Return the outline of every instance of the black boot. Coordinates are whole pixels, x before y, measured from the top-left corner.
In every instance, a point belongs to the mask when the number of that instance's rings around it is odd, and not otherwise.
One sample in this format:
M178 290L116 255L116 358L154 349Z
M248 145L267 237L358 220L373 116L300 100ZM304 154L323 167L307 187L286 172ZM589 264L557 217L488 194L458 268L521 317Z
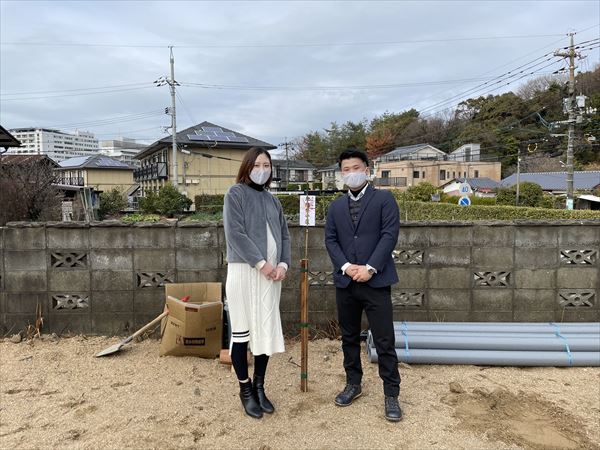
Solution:
M254 395L252 384L250 380L243 383L239 381L240 391L240 398L246 414L254 418L262 418L263 414L260 406Z
M255 375L253 379L253 388L255 395L258 400L261 410L266 413L270 414L274 412L274 407L273 405L266 396L264 389L264 376Z

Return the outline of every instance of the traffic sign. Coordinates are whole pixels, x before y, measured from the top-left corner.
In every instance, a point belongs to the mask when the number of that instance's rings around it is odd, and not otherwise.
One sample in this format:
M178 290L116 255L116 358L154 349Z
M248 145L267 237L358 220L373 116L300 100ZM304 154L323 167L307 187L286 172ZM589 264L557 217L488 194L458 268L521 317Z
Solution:
M464 196L460 198L458 202L458 205L463 206L467 206L471 205L471 201L469 197L465 196Z
M466 194L470 193L470 188L469 184L465 183L461 183L460 188L460 193L462 194Z

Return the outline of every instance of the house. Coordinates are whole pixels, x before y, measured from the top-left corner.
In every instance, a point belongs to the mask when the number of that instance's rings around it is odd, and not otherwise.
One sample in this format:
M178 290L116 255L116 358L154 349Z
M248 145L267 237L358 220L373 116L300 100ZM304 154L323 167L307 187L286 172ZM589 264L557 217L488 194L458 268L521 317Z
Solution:
M597 196L588 194L584 194L579 196L576 200L576 206L575 204L576 209L581 209L600 210L600 196Z
M344 188L341 170L338 163L333 164L317 170L318 175L322 184L322 188L326 190L340 190Z
M177 132L177 183L181 192L191 199L200 194L224 194L230 186L234 184L241 162L246 151L253 147L261 147L267 150L276 149L274 145L206 121ZM142 197L149 191L157 191L169 181L175 181L172 171L172 137L168 136L155 142L134 157L141 161L141 166L134 171L134 180L140 184Z
M445 194L452 196L470 196L472 195L476 197L495 197L496 193L495 190L500 187L500 183L487 177L483 177L481 178L461 178L453 180L442 187Z
M557 195L566 194L567 188L567 172L542 172L538 173L519 173L519 183L528 182L532 182L540 185L543 191L552 194ZM574 171L573 176L573 189L576 191L593 191L600 188L600 171ZM511 187L517 184L517 174L513 174L501 181L502 187Z
M70 158L59 163L59 167L56 169L57 175L57 184L63 186L81 186L93 188L97 192L103 192L118 188L125 192L131 188L134 184L133 175L134 168L124 162L102 155L95 155L93 156L83 156Z
M390 152L379 157L374 160L374 185L382 188L403 190L411 186L426 182L438 187L445 185L448 181L460 178L488 178L495 181L501 181L501 164L497 162L480 162L480 144L465 144L448 154L429 144L418 144L394 149Z
M295 184L310 183L314 182L314 174L316 167L310 162L298 160L288 160L272 159L273 179L272 187L277 188L286 188L288 184Z
M4 147L4 151L0 151L0 155L7 151L10 147L17 148L21 146L21 142L16 138L9 132L4 128L0 125L0 149Z

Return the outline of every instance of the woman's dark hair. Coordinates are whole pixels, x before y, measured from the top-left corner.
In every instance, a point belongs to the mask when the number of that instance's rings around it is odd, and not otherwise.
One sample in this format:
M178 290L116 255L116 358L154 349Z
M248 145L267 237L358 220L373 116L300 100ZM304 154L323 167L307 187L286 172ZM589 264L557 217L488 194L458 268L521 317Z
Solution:
M340 167L343 160L354 158L359 158L364 162L367 167L369 166L369 162L367 154L363 151L357 149L353 147L350 147L345 150L339 155L338 159L338 163Z
M259 155L264 154L267 156L271 165L271 174L268 179L264 186L269 187L273 177L273 172L272 165L271 156L267 150L261 147L251 147L245 154L241 164L236 178L236 182L239 183L249 184L252 183L250 176L251 171L254 169L254 165Z

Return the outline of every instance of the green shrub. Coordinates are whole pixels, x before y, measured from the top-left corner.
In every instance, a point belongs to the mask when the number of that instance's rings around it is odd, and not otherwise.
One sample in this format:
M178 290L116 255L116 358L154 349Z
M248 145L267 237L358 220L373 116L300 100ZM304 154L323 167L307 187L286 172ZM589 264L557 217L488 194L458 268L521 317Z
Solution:
M298 184L288 184L286 188L287 191L296 191L300 190L300 188Z
M192 202L190 199L178 191L172 184L169 183L160 188L158 194L153 192L149 192L146 197L140 200L140 210L145 213L150 214L157 213L164 216L172 217L176 214L182 213L184 210L188 209Z
M600 211L582 210L566 210L542 208L507 206L498 205L494 206L477 205L467 206L461 206L444 203L416 202L399 200L399 204L401 221L453 221L502 220L517 220L522 219L537 220L600 219Z
M160 216L155 214L147 214L134 213L130 214L127 214L120 219L125 222L156 222L160 221Z
M312 189L315 190L321 190L323 189L323 185L322 182L313 182L312 185Z
M128 204L125 195L121 189L115 187L109 191L100 193L100 203L98 211L99 219L102 220L108 216L118 215L122 210L126 208Z
M195 196L195 209L197 213L202 214L212 215L217 214L222 214L223 207L224 201L224 195L220 194L208 195L210 194L203 194Z

